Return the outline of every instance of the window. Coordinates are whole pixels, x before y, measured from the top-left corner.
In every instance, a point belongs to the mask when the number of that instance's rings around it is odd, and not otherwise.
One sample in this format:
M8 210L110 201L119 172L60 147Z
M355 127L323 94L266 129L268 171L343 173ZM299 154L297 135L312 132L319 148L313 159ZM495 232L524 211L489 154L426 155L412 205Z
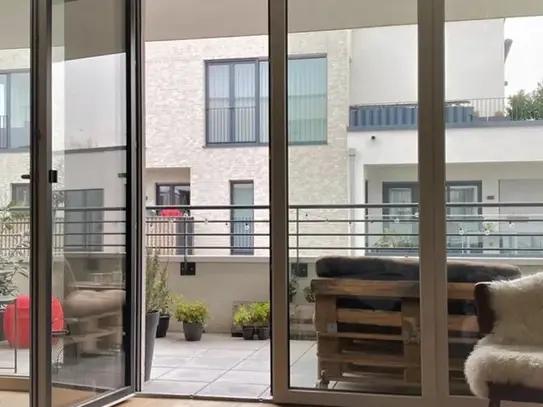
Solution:
M475 207L449 207L447 209L447 245L450 253L462 254L479 253L482 246L481 230L482 218L482 209ZM383 213L383 234L399 234L391 239L383 235L382 240L387 240L388 246L418 250L418 208L384 208ZM448 182L446 186L446 202L451 203L474 203L482 201L482 182L462 181ZM383 203L417 203L419 199L419 187L417 183L407 182L409 183L383 183Z
M190 185L186 184L156 184L156 201L157 205L190 205Z
M12 73L4 73L0 74L0 149L28 147L30 139L30 77L28 72L16 72Z
M225 62L211 62L207 64L206 90L207 94L206 109L206 141L208 145L221 144L268 144L269 112L269 82L268 61L256 59ZM288 65L288 130L290 143L298 144L324 143L327 138L327 59L323 57L289 59Z
M30 185L27 183L13 183L12 186L12 192L11 201L15 206L28 207L30 206Z
M68 190L64 191L65 208L64 223L64 251L103 251L103 241L104 211L95 209L103 207L104 195L103 189L91 189L87 190Z
M251 208L242 208L238 209L232 209L230 214L231 220L231 254L242 255L250 255L254 254L254 210ZM231 181L230 186L231 205L237 205L252 206L254 203L254 185L252 181Z

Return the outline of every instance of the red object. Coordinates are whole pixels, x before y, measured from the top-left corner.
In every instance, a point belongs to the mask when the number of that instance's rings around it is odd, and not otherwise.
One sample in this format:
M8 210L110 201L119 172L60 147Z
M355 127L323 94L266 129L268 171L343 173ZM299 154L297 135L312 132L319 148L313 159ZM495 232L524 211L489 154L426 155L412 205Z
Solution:
M168 217L179 217L183 216L182 212L178 209L165 209L161 211L161 216Z
M16 298L15 302L8 305L4 313L3 328L5 337L11 347L23 348L25 349L30 347L30 298L27 296L20 296ZM60 331L64 329L64 316L62 307L60 301L54 297L52 299L52 331ZM53 345L58 339L52 338Z

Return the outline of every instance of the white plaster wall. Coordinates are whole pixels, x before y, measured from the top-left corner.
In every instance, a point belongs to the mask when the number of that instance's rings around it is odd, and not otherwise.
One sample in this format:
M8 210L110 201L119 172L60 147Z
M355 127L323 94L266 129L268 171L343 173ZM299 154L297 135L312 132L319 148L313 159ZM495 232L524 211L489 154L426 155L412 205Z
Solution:
M357 29L352 31L352 47L350 100L352 105L412 102L417 100L418 76L417 72L418 62L417 25ZM456 100L504 97L504 19L461 22L447 22L446 27L446 100Z
M506 162L522 162L543 161L543 155L541 151L543 147L543 126L528 122L524 122L516 125L452 128L446 129L446 159L448 163ZM400 164L413 164L418 162L417 141L417 130L412 130L395 131L349 132L348 143L350 148L356 149L357 163L371 165Z

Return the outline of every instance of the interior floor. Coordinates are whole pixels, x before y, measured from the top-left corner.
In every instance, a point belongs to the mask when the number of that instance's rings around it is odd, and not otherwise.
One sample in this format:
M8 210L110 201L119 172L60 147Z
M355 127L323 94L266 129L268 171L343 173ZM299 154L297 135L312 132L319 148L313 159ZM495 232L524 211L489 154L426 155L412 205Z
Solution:
M254 406L254 403L230 402L199 400L187 400L160 398L134 397L118 405L121 407L210 407L247 407ZM0 391L0 406L19 407L29 407L29 395L25 392ZM60 393L54 399L53 407L70 407L79 401L83 401L81 392L75 391L67 391L62 393L63 399L60 399Z

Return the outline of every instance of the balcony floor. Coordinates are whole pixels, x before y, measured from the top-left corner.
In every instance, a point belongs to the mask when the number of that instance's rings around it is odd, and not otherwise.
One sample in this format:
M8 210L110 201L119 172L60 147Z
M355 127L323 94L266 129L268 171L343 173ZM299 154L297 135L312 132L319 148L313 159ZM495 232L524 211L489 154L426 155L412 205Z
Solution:
M246 341L241 338L233 338L228 335L205 334L201 342L185 342L182 333L170 332L167 338L157 340L151 380L144 385L144 392L155 393L249 398L270 398L270 341ZM290 345L291 373L291 385L297 387L315 387L317 367L316 348L315 342L291 340Z

